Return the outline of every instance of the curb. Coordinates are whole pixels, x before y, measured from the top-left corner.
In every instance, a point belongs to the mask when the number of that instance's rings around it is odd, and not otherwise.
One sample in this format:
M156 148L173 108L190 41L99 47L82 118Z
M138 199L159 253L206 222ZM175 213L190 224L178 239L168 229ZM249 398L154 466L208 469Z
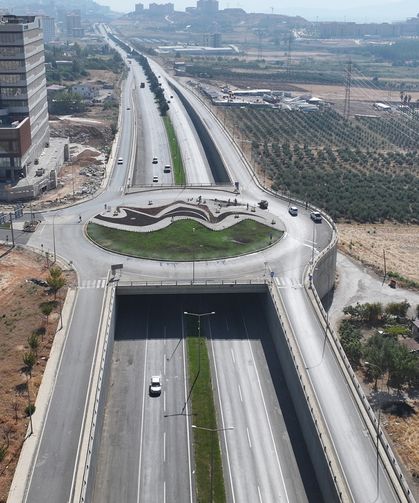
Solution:
M77 295L77 290L69 288L64 303L62 311L62 327L57 329L49 357L35 403L36 410L32 418L33 430L33 434L29 436L29 427L20 455L8 496L7 503L21 503L25 501L37 454L39 449L45 423L59 370L68 335Z

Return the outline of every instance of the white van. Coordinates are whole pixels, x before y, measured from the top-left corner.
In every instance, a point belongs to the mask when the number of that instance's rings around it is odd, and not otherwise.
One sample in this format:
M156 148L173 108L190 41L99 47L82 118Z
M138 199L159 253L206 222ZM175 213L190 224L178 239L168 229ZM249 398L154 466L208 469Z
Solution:
M122 165L123 163L123 158L118 158L117 163L118 165Z

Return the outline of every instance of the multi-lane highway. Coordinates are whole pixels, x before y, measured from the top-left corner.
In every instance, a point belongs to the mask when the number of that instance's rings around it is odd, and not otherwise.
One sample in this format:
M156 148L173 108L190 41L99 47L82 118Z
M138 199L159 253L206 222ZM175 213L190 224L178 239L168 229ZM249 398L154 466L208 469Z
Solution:
M272 336L262 314L263 297L259 295L165 295L122 297L120 301L107 406L94 495L94 502L115 501L146 501L150 503L172 501L193 502L190 439L191 424L205 426L200 418L191 416L187 399L189 391L185 375L185 310L212 311L216 314L202 321L202 332L209 340L215 387L220 414L220 428L227 428L223 436L226 482L229 501L247 503L281 501L321 501L321 497L275 351L272 342ZM161 397L149 397L148 384L152 375L161 375L163 387Z
M153 184L152 178L170 158L164 128L149 90L138 86L145 76L134 60L123 87L119 137L115 158L124 158L124 165L115 165L106 190L95 198L78 206L40 215L42 222L36 233L24 239L33 247L50 251L72 262L78 271L80 283L56 381L52 391L44 428L36 433L39 443L26 487L24 501L34 503L47 501L66 502L72 499L73 478L87 390L97 334L105 278L111 264L123 263L124 280L186 280L192 277L192 264L144 261L115 255L97 248L83 237L83 224L98 213L121 204L146 206L151 199L154 205L201 195L205 198L235 197L232 192L171 188L124 195L125 186L133 184ZM172 411L176 412L185 395L182 333L179 311L168 311L170 334L159 313L164 311L165 305L154 306L138 325L127 316L118 325L114 351L112 381L104 429L116 443L108 448L119 453L114 459L105 445L100 452L101 469L95 494L96 501L157 501L166 494L168 501L190 501L191 482L188 418L168 415ZM260 278L272 270L322 409L355 501L396 501L390 482L380 465L377 473L375 446L353 401L350 391L328 346L323 354L324 332L302 286L305 267L330 242L333 231L326 222L316 226L302 207L297 218L291 217L284 202L265 194L257 184L239 152L214 116L191 90L183 88L183 93L199 113L225 162L232 180L240 182L239 202L255 204L261 199L269 199L270 210L287 230L281 243L259 254L222 261L201 262L194 265L195 280ZM300 473L301 456L295 454L295 439L284 426L289 409L283 406L281 378L265 356L267 341L261 336L263 321L257 313L238 307L230 312L219 305L217 315L208 328L218 385L219 408L228 427L231 423L238 428L224 435L226 462L231 470L229 489L230 501L271 502L274 495L284 501L304 501L307 497L307 478ZM174 96L171 117L176 127L188 182L212 182L202 148L181 104ZM153 401L147 397L147 380L154 371L164 374L164 395ZM181 459L186 472L175 476L168 465ZM113 475L119 465L132 477L129 484ZM172 362L166 360L176 340L181 341ZM159 69L166 94L170 92L167 82L172 79ZM105 498L102 485L115 497ZM152 164L152 157L158 157L158 166ZM121 437L124 427L129 436ZM125 392L131 400L122 400ZM159 440L154 441L154 428Z

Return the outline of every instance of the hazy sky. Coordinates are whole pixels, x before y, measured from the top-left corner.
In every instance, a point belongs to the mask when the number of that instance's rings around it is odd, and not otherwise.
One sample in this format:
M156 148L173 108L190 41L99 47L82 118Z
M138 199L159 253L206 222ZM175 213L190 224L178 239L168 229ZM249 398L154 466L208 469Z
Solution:
M240 7L249 12L272 12L272 6L274 14L300 15L312 20L321 19L368 21L379 21L398 20L416 16L419 10L419 2L415 0L351 0L351 2L339 2L332 0L219 0L220 8L233 7ZM183 10L188 6L195 6L197 0L95 0L100 4L109 6L114 10L120 12L129 12L134 10L134 5L139 1L147 8L149 3L153 2L162 4L170 1L175 4L175 10Z

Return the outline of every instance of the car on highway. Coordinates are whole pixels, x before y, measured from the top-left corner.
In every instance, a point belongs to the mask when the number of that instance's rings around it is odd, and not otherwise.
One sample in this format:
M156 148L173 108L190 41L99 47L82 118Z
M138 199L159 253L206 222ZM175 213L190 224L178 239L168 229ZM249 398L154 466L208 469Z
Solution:
M130 107L127 107L126 110L130 110Z
M123 158L119 157L121 158L118 158L117 163L118 165L122 165L123 163Z
M157 157L153 157L152 164L157 164L158 162L158 158Z
M159 179L158 180L158 176L154 176L153 179L153 183L158 183Z
M315 211L314 211L310 213L310 217L313 221L313 222L317 223L321 223L322 221L322 217L320 213Z
M288 210L289 214L292 216L297 216L298 214L298 208L294 206L290 206Z
M161 380L160 376L152 376L149 388L149 392L150 396L159 396L161 393L162 386L161 385Z
M140 88L145 88L145 83L143 82L140 83Z
M170 173L171 171L171 166L169 165L165 165L163 171L165 173Z

